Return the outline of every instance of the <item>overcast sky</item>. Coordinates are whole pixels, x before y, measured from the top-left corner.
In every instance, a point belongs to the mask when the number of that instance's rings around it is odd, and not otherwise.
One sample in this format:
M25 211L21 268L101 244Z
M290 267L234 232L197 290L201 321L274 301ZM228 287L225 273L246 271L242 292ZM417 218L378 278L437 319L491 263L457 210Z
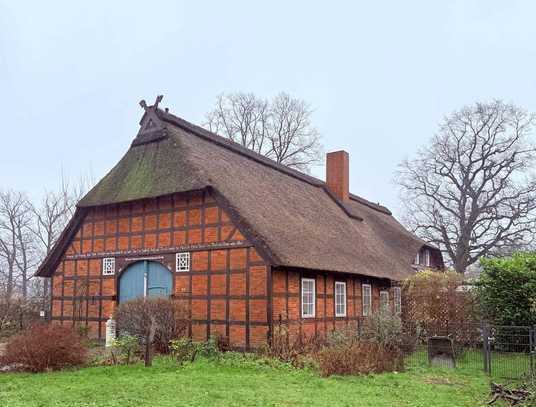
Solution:
M45 188L57 188L62 172L72 179L91 173L97 181L118 161L137 132L142 110L138 103L143 97L152 103L156 94L165 94L163 105L179 116L200 125L219 93L242 90L270 98L282 90L309 102L315 110L313 121L321 132L326 151L345 149L350 153L351 191L399 211L399 196L392 178L398 164L430 139L443 115L471 102L501 98L536 112L536 2L494 1L383 1L314 2L152 1L27 2L0 0L0 188L22 189L37 199ZM324 167L317 167L312 173L324 179Z

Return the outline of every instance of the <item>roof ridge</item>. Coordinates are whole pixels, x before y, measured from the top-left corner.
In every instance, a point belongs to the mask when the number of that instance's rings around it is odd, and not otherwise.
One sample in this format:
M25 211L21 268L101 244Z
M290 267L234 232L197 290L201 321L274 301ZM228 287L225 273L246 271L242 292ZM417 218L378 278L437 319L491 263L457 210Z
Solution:
M162 119L187 131L231 150L235 152L262 164L270 167L285 174L301 180L322 189L343 211L349 217L363 222L363 218L352 213L345 206L329 189L326 183L313 177L307 175L295 170L291 169L247 148L231 140L225 138L209 131L167 112L158 111L160 114L165 115Z
M246 156L261 163L272 167L277 170L281 171L316 186L322 186L325 182L317 178L288 167L278 163L265 156L243 146L242 145L231 140L209 131L204 128L172 114L158 109L158 113L163 120L194 133L197 135L230 149L238 153Z
M392 212L386 207L377 203L372 202L360 196L350 193L350 199L360 203L374 210L390 215L392 215Z
M210 141L230 149L235 152L241 154L262 164L269 166L274 169L313 185L324 189L350 217L361 220L363 219L352 214L345 208L343 203L330 192L326 182L320 179L278 163L229 139L209 131L202 127L194 124L171 113L158 109L157 112L161 119L167 122L191 132ZM374 203L354 194L350 194L350 198L373 209L392 216L392 212L386 207Z

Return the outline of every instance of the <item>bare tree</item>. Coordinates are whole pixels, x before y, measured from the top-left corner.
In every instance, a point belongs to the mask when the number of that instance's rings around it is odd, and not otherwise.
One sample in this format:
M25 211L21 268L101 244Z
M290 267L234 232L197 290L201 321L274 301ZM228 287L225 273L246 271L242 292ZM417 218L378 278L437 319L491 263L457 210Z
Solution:
M5 265L3 277L5 280L5 294L8 299L11 298L19 282L22 292L23 298L26 298L28 291L27 289L30 276L30 270L33 265L32 258L32 242L29 236L29 229L31 221L30 203L25 195L19 192L12 191L0 192L0 257Z
M279 163L298 170L309 171L311 166L320 162L322 149L318 130L314 127L311 120L312 110L306 102L291 97L285 93L281 93L270 101L258 97L250 93L236 93L232 94L223 94L218 97L215 108L207 114L205 126L208 130L222 135L242 145Z
M488 103L478 103L455 112L444 119L430 145L420 150L416 158L404 161L399 167L398 180L406 211L405 222L422 238L439 246L449 257L456 271L462 272L481 257L503 251L521 247L530 243L535 222L533 211L536 205L536 184L529 173L535 166L536 149L529 139L535 120L535 116L518 107L498 101Z
M81 178L77 184L70 184L62 175L60 189L56 191L45 191L42 200L37 204L31 205L32 221L30 228L37 254L38 264L49 254L61 233L74 214L77 203L86 192L91 184L90 178ZM33 288L44 301L47 301L50 288L50 279L38 279ZM47 308L44 302L42 307Z

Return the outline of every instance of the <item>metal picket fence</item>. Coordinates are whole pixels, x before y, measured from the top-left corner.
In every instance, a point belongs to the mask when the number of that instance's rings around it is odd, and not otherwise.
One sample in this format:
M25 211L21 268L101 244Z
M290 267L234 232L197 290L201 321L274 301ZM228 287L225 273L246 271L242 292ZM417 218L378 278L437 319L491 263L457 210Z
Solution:
M444 324L440 326L431 325L424 327L420 326L406 327L405 331L411 330L412 335L407 335L409 339L405 345L406 361L407 366L428 366L451 367L478 370L483 371L494 378L517 379L529 376L534 377L536 373L536 364L534 359L536 350L536 326L504 326L468 323L469 324ZM448 344L447 349L442 349L433 343Z

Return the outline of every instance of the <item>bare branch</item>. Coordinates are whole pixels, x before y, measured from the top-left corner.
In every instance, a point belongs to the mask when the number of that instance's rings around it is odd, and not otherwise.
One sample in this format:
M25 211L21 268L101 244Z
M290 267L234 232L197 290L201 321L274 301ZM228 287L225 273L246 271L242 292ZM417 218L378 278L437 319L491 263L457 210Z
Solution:
M305 101L292 98L283 92L270 101L259 98L252 94L236 93L225 95L220 95L217 100L215 108L207 114L205 126L208 130L217 133L238 143L283 165L308 172L311 166L320 163L322 150L319 133L311 121L312 111Z
M425 239L440 246L450 258L455 270L462 272L481 257L526 246L532 243L532 229L536 224L534 214L536 203L536 183L531 173L536 163L536 149L529 139L535 120L535 116L518 107L498 101L488 103L480 103L462 108L444 119L430 145L420 150L415 159L405 161L400 165L397 178L406 209L405 222Z

